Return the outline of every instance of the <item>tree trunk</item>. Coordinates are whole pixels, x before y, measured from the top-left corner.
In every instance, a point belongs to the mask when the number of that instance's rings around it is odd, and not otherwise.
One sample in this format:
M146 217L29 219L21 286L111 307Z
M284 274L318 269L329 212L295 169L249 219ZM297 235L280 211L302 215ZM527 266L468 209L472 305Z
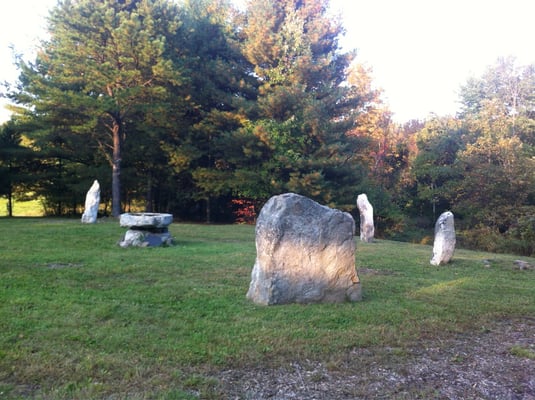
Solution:
M7 207L8 217L13 217L13 197L11 184L9 182L8 194L8 198Z
M121 185L120 181L121 169L121 138L122 132L120 119L119 118L114 121L112 132L113 136L112 180L112 217L118 217L121 213Z
M206 223L211 223L211 201L209 195L206 199Z
M148 212L154 212L154 203L152 185L152 180L151 173L149 173L147 180L146 196L145 203L145 211Z

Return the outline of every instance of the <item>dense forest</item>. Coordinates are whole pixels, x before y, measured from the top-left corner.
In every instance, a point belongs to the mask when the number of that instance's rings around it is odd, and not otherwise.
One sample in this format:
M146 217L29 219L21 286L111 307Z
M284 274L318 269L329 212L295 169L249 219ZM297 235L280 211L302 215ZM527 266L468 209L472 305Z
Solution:
M472 77L459 89L461 110L456 116L432 116L426 120L396 124L373 82L371 71L359 63L356 51L344 51L339 44L345 29L328 11L328 0L249 0L244 9L236 9L231 1L219 0L63 0L51 11L48 23L50 37L42 42L35 60L16 59L20 75L17 85L5 85L4 95L12 101L13 117L0 128L0 196L7 198L9 216L13 200L40 198L48 215L80 215L88 188L97 178L102 188L102 214L116 216L129 209L172 213L177 220L213 222L252 222L265 201L274 194L295 192L356 215L356 195L365 192L374 206L378 236L404 240L424 240L439 214L447 209L453 211L462 246L535 255L535 65L519 66L513 58L501 58L480 77Z

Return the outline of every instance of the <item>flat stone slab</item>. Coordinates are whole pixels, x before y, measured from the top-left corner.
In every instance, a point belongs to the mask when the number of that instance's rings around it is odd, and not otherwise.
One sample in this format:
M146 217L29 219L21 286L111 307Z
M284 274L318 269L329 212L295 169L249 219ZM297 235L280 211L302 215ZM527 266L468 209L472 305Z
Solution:
M144 229L157 228L165 228L169 226L173 220L173 215L164 213L125 213L120 215L120 226L123 227Z

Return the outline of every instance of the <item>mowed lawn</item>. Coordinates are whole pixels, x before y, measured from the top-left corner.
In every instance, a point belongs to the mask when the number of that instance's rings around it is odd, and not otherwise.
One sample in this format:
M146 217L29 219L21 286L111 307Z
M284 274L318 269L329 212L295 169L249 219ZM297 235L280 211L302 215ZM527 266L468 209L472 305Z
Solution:
M245 299L255 258L254 227L245 225L216 225L172 224L169 229L176 240L176 246L157 248L120 248L117 244L125 229L114 219L103 219L93 225L81 224L78 219L30 218L0 218L0 398L79 399L139 399L146 398L165 399L218 398L210 371L254 367L272 368L297 360L333 360L352 349L380 346L410 347L422 339L447 337L455 333L477 331L496 321L535 315L535 270L517 270L512 263L518 258L535 264L532 258L457 250L451 265L436 267L430 265L431 246L379 240L373 243L361 243L357 237L356 263L363 289L363 301L358 303L264 306L258 306Z

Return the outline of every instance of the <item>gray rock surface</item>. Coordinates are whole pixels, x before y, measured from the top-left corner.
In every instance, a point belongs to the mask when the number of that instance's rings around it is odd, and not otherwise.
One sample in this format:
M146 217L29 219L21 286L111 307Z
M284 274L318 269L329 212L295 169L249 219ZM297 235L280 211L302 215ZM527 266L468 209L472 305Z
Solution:
M374 238L374 232L373 207L369 201L366 194L360 194L357 198L357 206L359 210L360 218L360 237L361 241L366 242L372 242Z
M97 219L100 200L100 186L97 180L95 180L86 195L84 211L81 218L81 223L96 223Z
M516 268L520 270L535 270L535 265L529 263L529 262L522 260L517 260L513 261L513 263Z
M433 252L432 258L429 262L433 265L438 265L447 264L453 256L456 242L456 235L454 225L454 216L452 212L448 211L441 214L437 220L435 226Z
M172 237L170 233L166 230L159 232L152 232L148 230L142 230L130 229L126 231L124 236L119 243L119 246L124 247L134 246L139 247L155 247L165 245L172 245Z
M259 215L256 226L256 259L252 272L247 298L258 304L268 305L292 303L338 302L361 300L361 286L355 267L355 222L350 214L321 205L306 197L291 193L286 193L271 198L263 207Z

